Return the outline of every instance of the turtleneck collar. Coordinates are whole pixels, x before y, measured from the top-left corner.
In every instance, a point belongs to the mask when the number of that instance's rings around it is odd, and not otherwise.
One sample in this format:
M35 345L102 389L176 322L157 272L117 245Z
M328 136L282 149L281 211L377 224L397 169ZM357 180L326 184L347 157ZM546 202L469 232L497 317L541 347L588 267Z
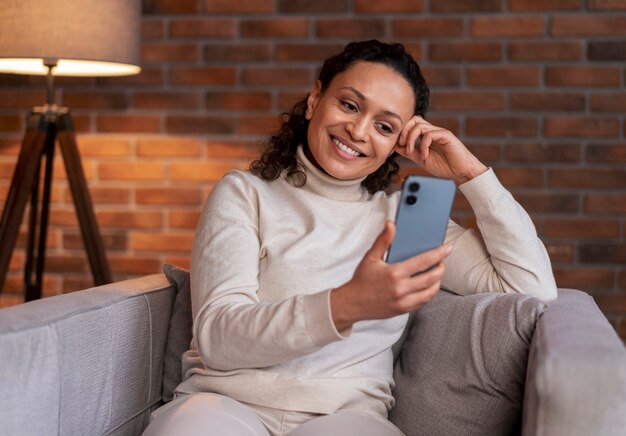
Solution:
M369 193L361 184L365 177L349 180L341 180L333 177L322 171L313 164L305 155L302 145L299 145L296 156L298 161L304 169L306 174L306 183L300 189L335 200L348 201L362 201L369 199Z

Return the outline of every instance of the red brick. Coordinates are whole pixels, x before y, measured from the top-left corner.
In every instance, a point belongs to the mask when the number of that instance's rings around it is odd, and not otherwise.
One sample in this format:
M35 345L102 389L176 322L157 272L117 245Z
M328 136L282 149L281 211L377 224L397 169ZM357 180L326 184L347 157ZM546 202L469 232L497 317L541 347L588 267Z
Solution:
M501 152L501 148L500 144L490 144L486 143L482 144L470 143L465 144L472 154L474 154L477 158L483 162L495 162L500 160Z
M585 197L585 212L590 213L601 213L622 214L626 214L626 194L593 193L588 193Z
M441 91L433 94L431 98L431 110L438 111L501 111L505 109L505 94L500 92L459 91Z
M472 86L505 87L509 87L518 86L522 87L531 86L538 86L540 82L541 68L534 66L520 66L516 67L504 66L471 66L467 68L467 78L468 84Z
M133 107L141 109L196 109L200 108L200 97L197 93L185 92L151 92L136 92L133 99Z
M510 108L515 111L531 111L535 112L564 111L583 111L585 107L585 94L581 93L547 92L512 92L510 95Z
M546 68L546 84L549 86L581 86L585 87L594 86L602 87L611 86L619 86L621 81L620 74L620 67L594 67L582 66L578 67L574 66L550 66Z
M315 1L303 0L278 0L278 12L282 13L313 14L336 13L348 12L349 8L348 0L319 0Z
M254 44L250 43L240 44L232 44L206 44L204 50L204 58L206 62L242 62L269 61L271 58L271 46L267 43L262 43Z
M546 249L552 262L571 262L575 261L576 251L572 244L556 243L546 243Z
M313 82L311 74L308 68L286 67L282 68L270 67L248 67L243 69L242 84L248 86L279 86L283 87L290 86L312 86Z
M592 61L621 61L626 60L626 42L622 40L617 41L590 41L587 45L587 51L588 59Z
M519 12L528 11L549 11L572 10L581 10L581 0L509 0L509 7L511 11Z
M161 263L158 259L147 257L131 255L116 255L108 257L109 264L112 272L119 273L141 274L140 275L152 274L161 272Z
M506 149L506 160L518 162L580 162L582 153L580 145L574 144L535 143L524 143L520 144L509 144Z
M539 131L539 124L537 118L503 117L477 117L469 116L466 121L466 134L472 136L510 136L514 137L525 136L536 136Z
M423 59L424 55L423 50L423 46L421 42L409 42L403 41L405 42L402 42L405 48L405 49L414 59L415 60L419 62Z
M0 155L5 156L18 156L21 146L22 141L23 137L8 137L4 138L0 138Z
M626 93L608 93L606 94L593 94L591 97L591 110L594 112L626 112Z
M514 36L518 37L539 36L544 35L546 26L546 22L544 17L536 16L477 16L471 18L470 25L470 33L472 36L485 37L491 37Z
M622 169L598 168L555 168L548 170L549 182L549 187L564 188L622 188L626 187L626 170Z
M535 192L530 193L526 192L516 192L514 196L517 201L523 206L525 210L529 212L552 213L576 213L579 209L579 194L562 194Z
M422 68L422 72L429 86L459 86L461 83L461 68L457 67L436 67L431 66Z
M77 143L80 153L84 157L128 157L130 154L130 144L128 140L110 136L108 135L92 135L86 136L82 135L77 139Z
M253 135L257 134L264 135L268 135L278 130L280 126L280 119L277 113L273 115L244 115L240 117L240 120L238 132L245 135Z
M46 102L46 94L45 90L32 90L10 89L6 89L0 88L0 108L5 109L29 109L35 106L41 105Z
M163 223L162 214L158 212L121 211L112 211L98 211L97 218L100 227L117 228L161 228Z
M275 59L278 61L312 61L321 63L327 58L334 55L343 49L343 44L289 44L277 44L275 51Z
M588 0L587 5L588 9L593 10L626 10L626 2L623 0Z
M241 20L240 25L240 33L242 37L251 38L303 38L309 36L309 20L304 18L281 18L279 19L269 19Z
M197 225L200 215L200 211L176 210L170 210L168 214L168 221L170 228L179 229L195 229Z
M383 2L376 0L354 0L354 6L355 12L360 13L407 13L422 12L424 9L424 0L387 0Z
M626 16L619 14L614 15L555 15L552 19L551 31L552 35L565 36L594 36L592 37L611 35L626 35Z
M626 294L622 293L618 294L594 294L593 297L596 303L602 312L606 314L609 313L622 313L626 312Z
M78 221L76 213L73 209L69 210L65 209L65 210L54 209L54 207L50 212L50 224L52 225L70 227L75 227L78 225Z
M202 19L194 18L192 19L175 19L170 22L169 33L171 38L233 38L236 34L236 24L234 19Z
M15 115L0 115L0 132L10 132L21 131L23 130L22 121L22 117Z
M99 132L116 132L139 133L156 133L161 131L161 121L159 116L135 115L99 115L97 119L97 128Z
M79 115L73 114L72 118L72 122L75 132L82 133L89 132L93 131L92 127L91 116L87 115Z
M53 166L53 180L56 181L64 180L67 178L66 171L64 165L63 159L55 159ZM88 182L94 179L95 169L94 161L92 160L83 159L81 162L83 171L87 182Z
M279 96L278 109L284 112L289 112L295 104L307 96L309 92L299 91L288 91L284 92L280 92Z
M188 270L190 269L191 262L190 261L190 256L167 256L164 261L164 263L175 265Z
M171 82L175 85L196 85L200 86L215 85L234 85L236 82L236 71L234 67L173 67L170 73Z
M237 14L260 13L269 13L274 11L273 0L239 0L235 1L229 0L203 0L202 2L204 6L203 10L207 13L228 13Z
M468 0L464 1L450 0L439 0L431 2L430 7L432 12L495 12L503 10L503 2L500 0Z
M622 269L620 272L619 277L619 287L622 289L626 289L626 269ZM623 329L621 330L626 332L626 329Z
M421 17L419 18L401 18L393 21L392 26L393 36L396 38L425 38L446 37L463 36L464 23L462 18L443 18L439 17L435 18L428 17L428 18Z
M136 152L138 157L200 157L200 142L197 138L181 137L158 137L154 138L139 139L136 146L137 150Z
M626 163L626 144L619 144L617 145L589 145L587 148L586 158L588 162L600 162L621 164Z
M612 219L589 219L571 218L569 219L546 219L543 234L547 237L574 238L578 239L585 238L608 238L612 239L618 237L620 232L620 225L619 221Z
M114 77L98 78L97 82L99 85L122 86L154 86L163 85L165 81L164 78L164 71L160 68L149 68L143 67L140 73L136 75Z
M63 95L63 104L74 109L86 108L87 109L126 109L129 105L129 96L123 92L96 92L92 91L78 92L66 91Z
M142 44L142 61L148 63L153 62L197 62L200 58L200 49L197 44L183 43L149 43L147 42Z
M157 39L161 39L165 36L164 28L164 24L163 20L149 20L145 18L142 21L142 36L143 40Z
M626 244L622 243L610 243L598 243L584 244L580 245L578 250L579 258L582 262L591 263L626 263Z
M429 57L431 61L498 61L502 59L502 44L499 42L431 42L429 49Z
M130 198L130 192L128 188L94 186L89 188L91 196L93 202L98 205L101 204L125 204L129 202ZM71 201L71 195L68 188L65 195L66 201Z
M504 186L508 188L518 188L516 187L533 188L545 186L545 179L543 170L538 168L509 168L498 167L494 171Z
M231 164L206 162L193 162L195 163L175 164L170 164L170 180L177 180L202 181L218 181L224 174L233 169L244 169L244 166L233 163Z
M369 19L359 18L343 18L331 19L319 18L316 23L316 35L320 38L337 38L360 39L378 38L381 39L385 36L385 20L374 18Z
M428 115L427 120L433 125L441 127L450 131L459 137L460 133L460 122L458 117L446 116L438 115L432 114L434 115Z
M582 59L583 53L583 45L581 41L510 41L508 48L509 58L514 61L536 61L559 60L559 61L568 60L573 61Z
M100 179L105 180L162 180L165 174L163 162L117 162L115 163L100 163L98 173Z
M171 188L162 187L158 188L137 188L136 197L137 204L144 205L200 205L202 201L201 191L197 188Z
M258 141L236 143L216 141L209 141L206 145L205 149L207 156L219 158L232 158L248 160L259 157L264 146Z
M150 232L142 232L134 231L129 233L129 245L132 250L139 251L161 252L165 251L170 252L190 252L192 247L193 237L193 232L182 232L162 234Z
M580 289L611 289L613 286L615 273L613 269L609 268L593 268L577 267L573 268L557 268L553 270L558 287Z
M166 131L170 133L183 134L230 134L234 132L236 128L236 120L231 117L220 116L184 115L178 116L169 116L166 120Z
M106 251L125 251L128 247L126 234L110 233L112 231L108 230L101 232L102 242ZM66 249L79 249L84 250L84 246L82 237L80 233L69 232L65 231L63 235L63 247Z
M6 308L20 304L24 303L24 296L22 295L9 295L6 293L7 289L4 289L5 293L0 293L0 308Z
M243 110L270 110L272 106L272 94L269 92L208 92L205 100L205 104L208 109Z
M195 13L199 12L199 0L152 0L154 1L143 2L144 12L148 14L154 13L161 14Z
M544 132L546 136L557 137L615 137L619 135L620 126L618 120L613 118L605 118L585 116L581 116L559 117L555 116L553 117L547 117L544 122Z

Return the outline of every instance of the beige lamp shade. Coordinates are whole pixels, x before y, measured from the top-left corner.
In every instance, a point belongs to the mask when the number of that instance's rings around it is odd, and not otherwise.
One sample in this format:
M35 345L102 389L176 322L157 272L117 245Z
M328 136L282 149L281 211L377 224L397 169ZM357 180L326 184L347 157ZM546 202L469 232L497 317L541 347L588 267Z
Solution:
M136 74L140 72L139 61L139 46L141 26L141 0L0 0L0 72L23 74L46 75L48 70L43 63L56 64L52 71L55 76L112 76Z

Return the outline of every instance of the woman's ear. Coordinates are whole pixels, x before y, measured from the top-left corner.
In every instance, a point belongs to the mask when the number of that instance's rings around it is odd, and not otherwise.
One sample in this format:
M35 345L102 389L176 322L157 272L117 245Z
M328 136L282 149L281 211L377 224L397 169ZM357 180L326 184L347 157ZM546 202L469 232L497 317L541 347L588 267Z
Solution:
M321 96L321 82L318 80L316 80L309 94L307 101L307 109L304 117L308 120L310 120L315 109Z

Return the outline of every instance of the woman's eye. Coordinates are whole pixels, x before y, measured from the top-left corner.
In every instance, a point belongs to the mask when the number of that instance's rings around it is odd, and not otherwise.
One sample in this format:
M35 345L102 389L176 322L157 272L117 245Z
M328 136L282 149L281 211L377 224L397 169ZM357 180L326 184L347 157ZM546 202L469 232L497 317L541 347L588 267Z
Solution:
M393 133L393 131L392 127L386 124L382 123L380 124L379 125L379 130L387 134Z
M352 112L355 112L357 109L357 107L351 103L346 101L342 101L341 104L348 110Z

